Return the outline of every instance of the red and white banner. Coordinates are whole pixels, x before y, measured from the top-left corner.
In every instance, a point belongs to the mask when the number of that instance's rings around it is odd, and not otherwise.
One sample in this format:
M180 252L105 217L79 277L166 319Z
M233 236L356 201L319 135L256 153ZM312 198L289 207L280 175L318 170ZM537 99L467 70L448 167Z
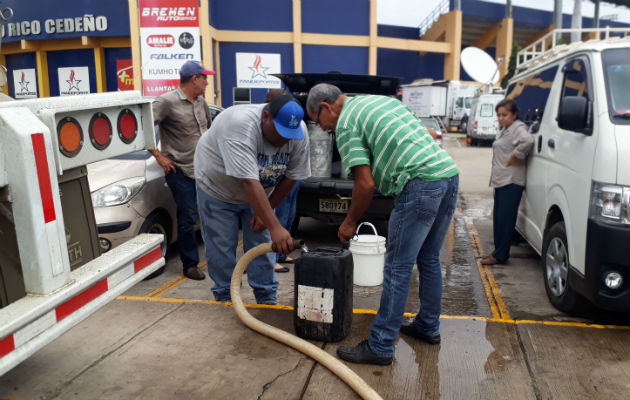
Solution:
M198 0L140 0L140 27L142 62L143 91L146 96L158 96L179 86L179 69L185 62L190 60L201 61L201 57Z

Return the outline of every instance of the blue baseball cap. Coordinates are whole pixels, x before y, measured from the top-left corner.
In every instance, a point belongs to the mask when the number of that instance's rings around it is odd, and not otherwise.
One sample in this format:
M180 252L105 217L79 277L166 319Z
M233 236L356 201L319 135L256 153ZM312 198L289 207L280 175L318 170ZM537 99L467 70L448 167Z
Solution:
M185 77L191 77L199 74L208 75L214 75L215 73L214 71L208 70L204 67L197 61L186 61L180 69L180 76Z
M274 122L276 129L281 136L286 139L294 139L301 140L304 136L302 128L300 123L304 116L304 110L292 95L287 94L276 97L269 104L269 110Z

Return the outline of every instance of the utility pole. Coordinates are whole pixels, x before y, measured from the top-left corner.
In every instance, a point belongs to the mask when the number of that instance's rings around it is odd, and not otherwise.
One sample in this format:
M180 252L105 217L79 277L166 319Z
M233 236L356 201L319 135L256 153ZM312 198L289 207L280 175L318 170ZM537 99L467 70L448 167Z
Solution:
M574 11L573 11L571 27L573 29L582 29L582 9L581 5L583 0L574 0ZM581 41L581 36L580 32L571 32L571 43Z
M554 24L555 29L560 29L563 27L562 24L562 0L554 0L553 25ZM559 38L560 40L560 35L556 33L556 38L555 36L556 42Z

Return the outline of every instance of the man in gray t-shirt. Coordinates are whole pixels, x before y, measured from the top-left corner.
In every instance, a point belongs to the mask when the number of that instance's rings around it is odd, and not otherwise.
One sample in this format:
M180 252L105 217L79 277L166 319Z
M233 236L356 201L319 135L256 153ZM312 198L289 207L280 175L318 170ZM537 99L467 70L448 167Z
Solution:
M231 301L230 290L231 275L235 265L240 220L243 231L243 247L245 252L262 243L272 241L278 250L285 254L293 250L291 234L278 222L273 210L291 190L295 182L310 177L310 165L307 134L300 123L304 115L302 108L291 95L283 95L266 104L233 106L223 111L214 121L209 131L200 138L194 157L194 170L198 187L197 196L209 274L216 284L212 289L216 301ZM278 284L274 271L275 254L269 253L254 259L247 268L248 281L259 304L275 304Z

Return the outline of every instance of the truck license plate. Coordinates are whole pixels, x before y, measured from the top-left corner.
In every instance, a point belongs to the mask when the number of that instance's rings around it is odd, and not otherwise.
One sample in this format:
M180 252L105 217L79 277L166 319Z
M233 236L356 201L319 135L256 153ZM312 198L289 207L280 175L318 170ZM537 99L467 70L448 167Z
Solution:
M349 200L329 199L319 199L319 211L322 212L343 213L347 213L349 206Z

